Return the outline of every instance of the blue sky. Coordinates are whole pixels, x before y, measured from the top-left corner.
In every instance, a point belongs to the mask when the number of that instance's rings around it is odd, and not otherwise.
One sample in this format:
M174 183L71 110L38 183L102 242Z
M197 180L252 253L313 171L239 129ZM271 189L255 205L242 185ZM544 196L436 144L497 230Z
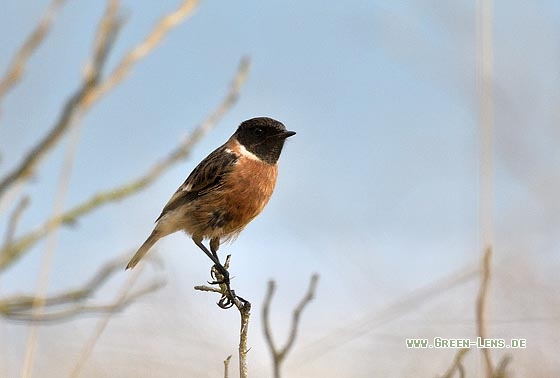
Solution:
M137 176L174 146L219 103L242 56L251 57L250 76L237 104L194 150L190 158L172 169L145 191L115 205L100 209L61 233L50 285L53 290L75 286L105 261L141 245L165 202L199 161L228 138L242 120L256 116L273 116L299 134L289 140L282 155L277 189L268 207L234 243L219 250L232 254L236 289L259 307L267 278L278 281L277 326L281 336L291 307L302 294L312 271L322 275L317 298L304 316L301 344L306 345L340 327L336 320L344 315L348 326L421 287L478 262L478 122L476 86L475 6L470 1L350 1L345 2L289 1L203 2L191 19L172 31L157 50L137 65L127 79L89 112L82 123L79 145L66 204L76 204L96 192ZM550 273L560 264L557 231L560 223L554 189L558 187L557 108L560 87L557 67L560 9L556 1L495 1L496 146L495 165L496 262L506 277L514 270L519 277L537 277L535 287L554 286L559 280ZM64 100L77 87L103 2L68 1L48 39L31 60L23 82L3 100L0 118L0 175L17 162L22 153L52 126ZM237 324L234 314L223 314L191 287L207 279L209 263L186 236L178 234L161 241L156 252L165 263L168 286L120 315L100 346L99 359L114 348L130 351L130 361L139 361L137 345L122 343L119 338L149 327L157 336L151 347L157 361L176 343L168 324L181 324L187 333L200 328L203 335L226 332ZM175 7L178 1L123 1L126 23L109 60L109 67L142 38L161 15ZM0 15L0 68L5 66L48 2L44 1L11 1ZM22 191L34 199L22 222L22 229L32 227L51 212L64 146L46 160L35 180ZM3 294L33 289L40 262L41 245L1 278ZM390 348L382 338L367 334L352 346L333 349L332 356L341 356L337 367L346 366L353 356L371 356L375 348ZM448 305L460 303L450 320L473 319L474 284L441 300ZM259 314L254 315L255 371L268 372L266 350L259 333ZM23 326L5 325L3 334L20 344ZM292 373L308 374L321 366L320 362L290 366ZM519 313L540 316L537 306L516 305ZM375 366L400 376L390 362L373 359ZM46 330L44 340L64 333L64 326ZM354 363L354 376L369 376L367 368ZM423 327L440 311L426 308ZM403 339L398 327L380 331ZM197 316L207 316L216 322L196 323ZM156 314L167 321L144 324ZM411 334L421 328L398 323ZM441 367L451 360L452 354L441 357ZM219 362L222 354L201 363ZM124 377L131 373L116 362ZM390 350L399 355L399 341ZM225 339L235 345L235 333ZM421 357L409 354L409 364ZM442 372L427 367L426 374ZM140 334L136 343L147 342Z

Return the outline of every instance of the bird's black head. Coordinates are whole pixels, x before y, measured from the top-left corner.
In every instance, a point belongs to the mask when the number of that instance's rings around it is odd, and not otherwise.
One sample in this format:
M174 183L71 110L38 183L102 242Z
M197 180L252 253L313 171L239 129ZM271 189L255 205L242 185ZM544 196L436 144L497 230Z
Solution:
M234 135L234 136L245 149L267 163L272 164L276 163L280 155L286 138L293 136L295 132L286 130L285 126L280 122L270 118L262 117L247 120L241 123Z

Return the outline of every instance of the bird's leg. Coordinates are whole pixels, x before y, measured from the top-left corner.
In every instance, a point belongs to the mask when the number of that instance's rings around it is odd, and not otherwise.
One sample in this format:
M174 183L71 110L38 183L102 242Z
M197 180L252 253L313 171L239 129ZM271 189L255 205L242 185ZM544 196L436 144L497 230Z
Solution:
M235 293L231 290L230 285L229 271L221 264L217 255L217 250L219 247L219 239L215 238L211 239L210 243L211 251L208 250L206 246L202 242L202 238L197 238L193 237L193 240L198 247L207 255L214 264L214 267L217 271L221 277L217 277L217 280L213 282L208 282L211 284L224 284L226 288L225 293L222 298L217 304L222 308L228 308L232 307L234 303Z

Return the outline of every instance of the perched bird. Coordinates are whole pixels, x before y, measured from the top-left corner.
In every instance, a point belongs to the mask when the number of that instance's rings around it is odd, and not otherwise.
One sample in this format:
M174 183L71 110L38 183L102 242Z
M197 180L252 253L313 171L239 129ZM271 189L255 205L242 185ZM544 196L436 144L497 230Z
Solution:
M214 263L223 275L228 274L219 261L217 254L220 243L236 237L250 221L260 214L272 195L277 177L277 163L286 139L296 133L286 130L285 126L280 122L270 118L260 117L244 121L226 143L209 154L191 173L170 199L157 219L155 228L127 265L126 269L133 268L159 239L181 230L192 236L194 242ZM204 238L209 240L210 252L203 243Z

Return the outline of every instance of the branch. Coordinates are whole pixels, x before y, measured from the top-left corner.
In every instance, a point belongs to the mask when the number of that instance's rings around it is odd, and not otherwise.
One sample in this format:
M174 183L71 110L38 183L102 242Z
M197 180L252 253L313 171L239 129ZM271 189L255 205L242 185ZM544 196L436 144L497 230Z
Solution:
M212 287L203 285L194 287L195 290L209 292L214 292L221 295L221 300L217 303L220 308L224 309L231 308L233 303L240 313L240 336L238 349L240 378L247 378L248 376L247 355L249 350L247 345L248 343L248 329L250 317L251 303L248 301L236 295L234 291L229 289L229 284L224 283L224 278L215 267L213 267L211 273L213 280L215 277L215 283L219 287ZM229 268L230 260L231 255L228 255L223 266L226 270ZM226 378L228 373L226 364L225 371ZM227 361L229 365L229 357Z
M125 296L110 304L96 305L88 305L83 302L92 297L107 281L122 270L123 258L119 258L102 266L96 274L80 288L72 290L56 295L39 299L44 305L44 312L40 313L34 312L34 304L39 298L32 296L17 296L0 299L0 316L12 320L30 322L46 322L65 321L76 316L99 313L113 313L122 310L138 298L154 291L162 287L165 283L160 279Z
M168 33L173 28L185 20L188 16L192 15L200 0L184 0L176 10L164 16L153 28L146 38L132 50L122 58L116 67L100 85L96 90L91 93L88 99L88 103L93 103L121 82L131 70L136 63L150 53L161 41Z
M25 70L25 67L30 57L39 47L49 32L60 8L65 4L67 0L52 0L40 19L35 28L27 38L14 56L5 74L0 80L0 103L6 95L21 79Z
M101 81L100 76L103 66L96 67L96 63L104 63L105 57L99 62L95 58L86 71L86 79L84 85L69 100L59 121L47 136L34 148L30 152L18 167L13 170L0 181L0 199L9 187L30 177L38 164L67 131L74 115L78 112L82 114L104 95L122 81L126 75L138 61L153 51L167 33L192 13L199 0L184 0L178 9L170 13L160 20L145 39L140 44L124 57L113 71L105 80ZM107 39L97 38L96 51L104 53L108 52L116 35L116 32L107 34ZM108 0L107 16L111 10L117 11L119 4L119 0ZM116 17L112 20L108 17L102 17L108 21L115 21L104 23L108 26L119 26L121 22L117 22ZM104 42L108 48L98 49Z
M112 47L120 28L121 24L117 18L117 13L118 1L109 1L106 11L100 22L97 33L94 52L90 64L90 68L81 85L67 101L57 122L47 135L42 138L28 153L20 164L5 176L0 182L0 198L5 194L6 190L15 184L29 178L31 176L38 165L52 148L59 142L62 137L75 123L76 118L82 115L85 109L84 104L85 99L91 91L95 88L99 81L100 75L104 68L108 54Z
M314 297L319 276L315 273L311 278L307 293L293 311L292 316L292 321L289 335L285 345L280 349L276 347L272 337L269 316L270 305L275 291L275 281L269 281L267 293L263 306L262 314L263 320L263 329L267 343L272 354L274 369L274 378L280 378L280 367L286 356L293 346L298 330L301 313L307 305L311 302Z
M48 220L39 227L16 240L12 244L4 246L0 251L0 271L5 269L16 261L22 255L50 232L64 224L74 224L79 218L104 205L121 200L140 191L155 181L172 166L188 157L194 145L214 127L237 100L241 89L246 80L250 64L248 58L242 58L228 93L224 99L206 119L196 127L186 139L162 160L154 164L147 172L128 183L109 190L102 191L64 213Z
M487 339L487 334L485 320L485 315L486 301L488 294L490 275L491 277L491 271L490 267L492 254L492 248L489 247L485 250L483 258L481 283L476 303L476 320L478 336L483 340ZM493 367L489 348L482 348L481 351L483 355L485 366L486 375L488 378L492 377Z

